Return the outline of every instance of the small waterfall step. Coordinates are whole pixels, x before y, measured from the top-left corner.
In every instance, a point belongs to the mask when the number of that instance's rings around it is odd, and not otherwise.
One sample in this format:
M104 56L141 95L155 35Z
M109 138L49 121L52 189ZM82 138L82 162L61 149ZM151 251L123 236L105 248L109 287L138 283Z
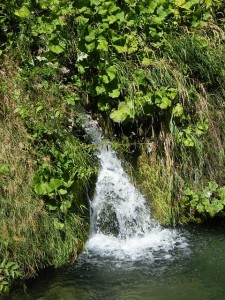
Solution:
M179 249L183 249L187 248L187 241L177 229L163 229L157 222L151 218L150 208L146 206L146 201L143 195L135 188L131 182L115 152L103 142L102 130L98 126L97 122L92 120L88 115L84 124L84 128L91 139L93 144L97 145L99 149L97 155L100 161L101 166L96 185L95 193L91 205L91 228L90 237L86 245L86 250L92 255L115 258L121 260L141 260L146 258L150 261L160 257L168 258L172 258L174 253Z

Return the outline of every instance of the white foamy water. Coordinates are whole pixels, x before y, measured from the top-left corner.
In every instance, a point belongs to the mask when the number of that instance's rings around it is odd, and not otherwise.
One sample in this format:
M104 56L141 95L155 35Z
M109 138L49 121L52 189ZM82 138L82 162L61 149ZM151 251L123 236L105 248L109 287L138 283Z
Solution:
M101 146L102 138L101 131L93 121L86 123L86 131L91 134L92 140L95 145L99 145L99 153L97 154L100 160L101 167L96 186L94 197L90 202L91 210L91 228L90 237L86 245L86 251L104 257L112 257L119 260L140 260L144 259L153 260L163 257L166 259L171 259L178 249L184 249L188 246L186 240L176 229L163 229L157 222L151 218L150 208L146 206L146 201L144 197L134 186L125 172L115 152L110 149L110 146Z

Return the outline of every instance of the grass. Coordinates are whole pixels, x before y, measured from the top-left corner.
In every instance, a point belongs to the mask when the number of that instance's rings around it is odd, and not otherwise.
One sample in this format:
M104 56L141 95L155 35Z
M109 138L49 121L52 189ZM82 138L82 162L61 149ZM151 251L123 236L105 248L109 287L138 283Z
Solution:
M167 226L171 224L176 223L176 220L173 220L172 209L170 183L171 185L171 176L167 173L166 168L162 161L157 161L156 158L155 153L152 153L149 157L144 150L141 155L138 159L136 177L138 181L138 186L143 193L146 197L149 204L151 208L152 217L157 220L161 224Z
M95 165L84 145L71 131L63 132L68 125L67 118L74 118L75 111L71 113L63 103L64 115L54 123L45 123L48 119L52 120L48 114L49 110L58 111L60 98L65 96L65 91L61 92L53 86L52 92L50 82L46 90L40 85L43 81L38 74L35 79L36 84L32 91L22 76L9 60L1 68L0 75L0 166L7 167L0 173L0 260L12 261L17 264L22 277L26 278L36 275L38 270L50 266L57 267L75 261L78 253L82 250L84 242L87 238L89 224L89 217L85 195L87 187L91 185L90 180L94 181L93 174ZM50 173L55 172L67 172L66 164L70 164L67 169L77 175L69 192L72 205L66 212L61 212L58 208L52 212L48 210L46 204L47 196L41 196L36 194L33 187L35 175L44 162L48 164ZM32 107L38 102L42 103L46 100L46 105L43 109L43 114L32 114ZM65 166L58 166L51 153L54 149L64 160ZM18 106L24 109L30 113L24 117L17 113ZM55 132L46 137L44 130L49 127ZM59 130L58 134L53 130Z
M210 181L215 181L222 187L225 183L224 169L225 155L224 121L225 117L224 104L225 87L224 44L225 36L221 29L214 25L210 24L208 30L204 29L194 32L186 32L176 36L168 37L165 47L162 53L155 54L155 58L147 69L133 65L133 74L137 71L145 78L145 85L148 81L148 90L158 89L162 86L174 87L179 91L174 103L181 103L184 109L185 118L180 120L173 119L169 114L163 116L163 111L148 117L144 116L141 120L134 120L142 130L142 137L136 133L135 147L139 147L140 154L136 164L136 174L138 185L149 201L153 215L159 222L166 225L187 222L189 217L182 205L183 190L188 186L194 190L202 190ZM191 135L194 144L192 147L186 146L178 140L179 133L187 127L192 128ZM155 152L149 155L143 145L148 145L149 140L155 144ZM203 124L207 120L208 126L199 137L196 130L198 124ZM130 94L138 92L139 86L131 83ZM129 130L123 131L126 135L130 135L129 126L125 127ZM135 126L130 126L130 131L135 130ZM124 76L130 73L126 71Z

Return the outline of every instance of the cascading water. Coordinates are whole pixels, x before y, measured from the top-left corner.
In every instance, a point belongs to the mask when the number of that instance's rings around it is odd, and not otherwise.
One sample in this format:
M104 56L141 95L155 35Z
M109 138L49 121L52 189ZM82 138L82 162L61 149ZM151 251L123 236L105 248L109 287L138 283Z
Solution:
M95 255L122 260L139 260L146 259L149 261L163 257L167 259L173 258L173 253L177 252L178 249L187 247L186 239L176 230L168 229L163 229L156 221L151 219L150 209L146 206L146 202L143 196L133 185L130 181L114 151L111 150L110 145L104 145L100 128L89 117L85 125L85 130L99 150L97 155L100 160L101 166L100 172L97 180L95 193L92 201L90 201L91 211L91 228L90 237L86 245L86 251L91 255Z

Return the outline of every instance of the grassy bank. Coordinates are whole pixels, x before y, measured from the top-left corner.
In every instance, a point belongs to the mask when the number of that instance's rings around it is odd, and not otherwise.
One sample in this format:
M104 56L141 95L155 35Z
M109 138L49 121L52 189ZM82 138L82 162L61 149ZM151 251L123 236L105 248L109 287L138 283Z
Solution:
M64 91L62 86L57 85L49 78L48 83L44 77L52 75L51 68L42 71L41 75L38 69L36 74L24 75L15 64L16 60L11 57L2 65L0 77L1 110L0 123L0 203L1 207L0 214L0 235L1 239L0 248L0 288L2 292L7 292L11 281L18 277L27 278L36 274L38 270L50 266L58 266L75 261L78 252L80 252L87 237L89 224L88 203L86 197L86 191L94 182L96 172L95 163L85 147L85 141L81 142L78 138L79 124L75 124L75 115L77 123L78 118L75 105L67 103L69 92ZM73 101L72 95L69 101Z
M224 69L224 32L218 27L214 26L212 32L203 30L199 32L190 32L168 39L167 47L163 53L163 57L152 67L148 75L154 85L163 85L175 87L177 94L173 104L172 113L165 115L164 122L152 120L152 124L145 130L146 134L145 138L146 144L138 161L137 174L141 187L153 204L153 209L156 213L159 220L164 219L163 223L182 223L190 220L199 222L218 215L222 216L225 202L224 193L225 178L224 173L225 154L224 121L225 114L224 109L225 78Z

